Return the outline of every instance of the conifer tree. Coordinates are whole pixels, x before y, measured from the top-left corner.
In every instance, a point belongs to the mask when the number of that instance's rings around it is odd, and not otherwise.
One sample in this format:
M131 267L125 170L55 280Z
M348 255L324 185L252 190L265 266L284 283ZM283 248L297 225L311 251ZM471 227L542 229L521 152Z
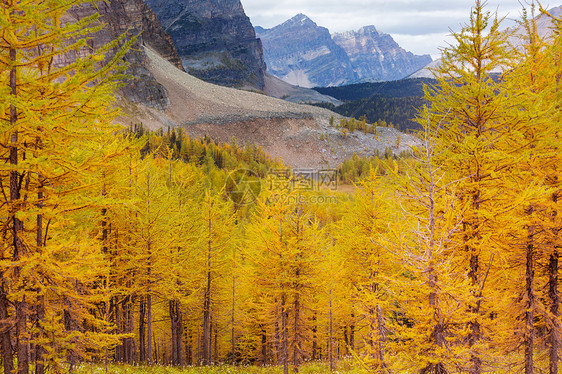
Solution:
M215 194L207 190L202 204L201 219L202 224L200 234L201 242L199 248L200 254L198 263L203 271L200 274L200 287L202 291L202 331L201 360L203 365L212 365L212 338L213 326L215 331L215 343L218 339L216 328L222 316L218 313L219 307L224 300L222 294L227 289L224 285L227 261L229 257L229 237L233 230L233 210L231 204L221 201L221 195Z
M357 318L365 321L366 327L357 326L357 329L366 330L364 337L366 350L369 358L367 364L373 371L380 372L387 370L387 343L388 327L387 323L391 300L387 279L392 273L392 264L387 250L380 245L379 237L386 232L389 208L387 195L381 185L380 179L376 170L371 168L369 175L364 180L360 182L354 206L347 215L342 218L340 233L336 237L343 248L349 280L352 285L352 296L349 302L358 306Z
M114 344L115 339L101 333L93 334L86 330L104 331L103 322L91 315L92 300L102 296L96 289L94 281L106 271L90 222L100 217L91 214L91 208L100 206L99 181L92 176L120 147L111 139L116 129L111 122L116 113L107 104L112 102L116 79L113 73L124 52L119 52L102 67L98 63L105 59L105 53L117 44L112 44L95 51L89 51L85 42L103 26L96 24L97 15L75 23L63 23L64 14L71 7L80 3L63 1L27 2L14 0L2 2L0 52L0 139L4 163L0 175L2 193L3 241L2 291L0 314L8 324L2 334L2 352L5 372L28 373L29 357L33 357L36 372L43 373L48 364L56 373L62 370L61 363L66 360L72 368L77 359L86 357L101 348ZM16 342L17 369L13 367L14 359L9 343L13 338ZM67 56L80 56L65 67L60 63ZM78 320L86 322L78 326ZM84 344L75 344L80 339Z
M289 371L290 361L297 370L305 358L305 348L310 339L308 332L310 319L306 318L306 309L318 286L315 263L318 257L321 232L317 224L301 201L302 197L297 191L291 191L285 199L269 193L258 202L259 206L258 213L248 231L250 239L246 255L253 268L252 278L254 283L260 286L260 312L269 319L262 317L274 339L278 356L278 363L283 365L285 374Z
M456 43L443 50L442 64L435 72L438 83L434 88L428 89L426 97L431 102L429 123L434 127L441 123L442 129L437 140L437 163L443 162L451 180L463 181L456 188L460 216L464 226L456 235L456 253L459 257L470 285L471 295L465 302L465 307L468 312L466 341L468 352L468 372L476 374L484 370L484 355L489 351L486 347L485 333L491 331L490 320L484 317L498 306L490 302L493 290L492 281L498 278L488 277L490 267L500 267L505 257L496 257L496 252L507 256L507 252L494 251L494 238L506 234L508 228L497 224L498 212L504 212L518 204L500 193L505 182L517 163L517 157L513 156L509 140L521 140L527 123L519 118L517 110L512 110L523 98L512 94L506 81L498 78L498 74L512 66L507 40L507 33L500 31L500 21L489 12L485 11L485 4L477 0L471 14L470 22L457 33L452 33ZM428 118L420 118L425 122Z
M556 101L557 83L556 73L560 68L559 60L556 56L557 34L545 37L539 34L535 14L535 5L531 3L531 12L524 10L520 28L525 32L520 36L522 48L518 51L520 63L507 78L513 83L512 90L521 93L524 97L518 112L522 122L527 123L523 137L525 146L519 146L519 160L515 177L518 187L515 192L525 198L515 215L515 222L511 223L512 228L520 227L519 232L515 231L511 236L519 241L512 244L512 256L515 260L520 256L520 266L525 268L525 284L524 291L518 291L522 302L520 315L515 315L512 325L518 335L523 335L524 347L524 369L526 373L532 373L543 365L543 361L536 359L535 351L540 352L541 348L549 345L550 371L556 373L558 357L557 349L560 329L555 317L559 302L557 298L557 251L556 246L548 234L557 226L556 217L556 193L560 185L556 178L559 161L559 124L553 120L557 115ZM541 332L544 328L549 332L545 342ZM525 325L521 327L519 321L525 321ZM513 346L519 344L513 341Z
M554 17L543 10L541 11L548 15L553 22L553 37L547 61L551 64L548 69L550 86L548 100L554 104L547 116L550 120L548 124L551 128L552 134L547 140L549 140L548 146L552 156L547 168L540 169L546 172L545 178L550 190L550 195L545 205L547 214L543 221L548 223L545 231L548 254L548 291L547 295L548 305L548 336L549 358L549 374L558 373L559 359L559 350L561 346L562 326L559 321L560 316L559 309L560 304L559 287L559 259L562 249L562 165L560 161L562 138L562 113L558 104L562 96L562 88L560 84L562 76L562 19Z
M392 184L396 189L399 206L396 210L396 218L392 220L392 226L383 240L384 245L395 255L394 261L402 265L403 271L392 278L397 303L396 316L392 322L395 333L392 348L400 356L407 359L406 364L409 368L414 367L421 373L441 374L452 372L458 367L457 357L463 357L463 347L454 342L462 335L463 323L462 300L468 296L465 292L467 281L464 276L459 277L454 262L454 235L461 225L455 203L454 189L456 182L448 179L442 166L435 163L436 154L435 141L438 135L425 124L420 146L412 150L412 162L408 162L405 173L392 173ZM407 346L398 342L408 341Z

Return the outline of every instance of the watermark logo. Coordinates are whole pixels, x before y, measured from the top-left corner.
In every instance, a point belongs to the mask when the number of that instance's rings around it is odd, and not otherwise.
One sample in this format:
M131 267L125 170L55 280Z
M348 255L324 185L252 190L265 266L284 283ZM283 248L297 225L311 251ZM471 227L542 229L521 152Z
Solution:
M268 174L268 190L276 192L287 193L293 191L310 192L314 191L327 190L335 191L338 187L337 169L317 169L303 168L299 169L283 168L278 169L271 169Z
M293 192L301 192L306 194L306 198L299 195L299 202L304 203L303 199L310 203L316 204L333 202L331 199L336 197L327 197L320 194L314 195L313 192L327 191L336 191L338 187L337 169L287 168L276 168L269 170L265 179L260 179L259 175L253 171L248 169L237 169L230 173L225 184L225 189L230 199L237 205L247 205L256 201L260 193L264 187L269 191L272 199L276 200L295 197L288 196Z
M230 199L237 205L247 205L256 201L261 191L262 185L260 177L254 171L247 169L236 169L229 174L225 183L225 190Z

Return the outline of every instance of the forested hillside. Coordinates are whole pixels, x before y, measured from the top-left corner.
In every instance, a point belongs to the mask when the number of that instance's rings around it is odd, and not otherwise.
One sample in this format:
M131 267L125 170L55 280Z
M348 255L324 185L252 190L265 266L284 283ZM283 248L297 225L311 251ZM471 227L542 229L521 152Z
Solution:
M312 361L322 361L327 372L349 364L369 373L557 373L561 347L559 258L562 248L561 119L559 78L562 74L562 20L555 19L555 37L539 38L530 15L521 21L527 31L522 50L511 50L497 20L477 1L469 20L445 51L435 86L426 93L427 107L419 114L420 141L406 159L390 156L367 162L354 158L339 169L363 177L352 193L343 193L334 169L290 169L252 145L221 144L209 138L190 139L180 128L149 133L138 127L126 130L116 123L118 111L106 104L115 100L123 53L130 43L107 64L101 64L109 47L92 52L83 37L99 30L94 17L75 23L58 22L75 1L24 2L8 1L0 15L0 156L4 161L0 170L0 348L3 373L73 373L84 363L198 366L219 364L273 366L287 374ZM73 52L81 57L69 65L55 64ZM501 79L492 79L497 70L504 71Z
M342 86L330 87L317 87L313 89L319 92L345 102L366 99L375 95L387 97L424 97L423 86L435 84L437 80L426 78L419 78L417 79L406 79L394 81L363 83Z
M329 109L344 116L355 118L365 116L369 123L384 122L402 131L421 130L421 125L415 119L418 112L427 102L424 98L424 85L431 87L437 81L433 79L421 78L417 79L407 79L396 81L372 83L365 83L336 87L314 88L319 92L336 98L345 102L338 106L326 103L315 104Z

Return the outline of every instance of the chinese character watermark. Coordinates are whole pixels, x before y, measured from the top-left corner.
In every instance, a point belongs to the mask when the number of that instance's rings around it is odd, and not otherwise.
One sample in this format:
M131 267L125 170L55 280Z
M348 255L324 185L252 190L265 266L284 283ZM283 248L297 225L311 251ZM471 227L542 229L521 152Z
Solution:
M274 168L269 170L264 181L253 171L246 169L237 169L230 173L225 183L225 190L230 199L237 205L247 205L256 201L260 194L264 184L268 191L279 198L284 196L287 197L293 192L297 192L308 193L306 199L311 203L324 203L332 201L328 197L320 195L311 195L310 193L324 191L336 191L338 188L338 175L336 169L290 168ZM304 199L301 195L300 200Z

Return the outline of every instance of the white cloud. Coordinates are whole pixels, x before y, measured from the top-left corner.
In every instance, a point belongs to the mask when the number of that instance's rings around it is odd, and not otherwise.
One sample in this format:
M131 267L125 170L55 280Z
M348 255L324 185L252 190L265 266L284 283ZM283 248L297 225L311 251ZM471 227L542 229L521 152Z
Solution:
M279 24L299 13L304 13L319 25L327 28L332 32L340 32L355 29L368 25L375 25L378 30L392 35L395 40L406 49L417 54L430 54L435 57L439 54L438 47L444 46L451 29L459 30L462 24L468 23L471 8L474 4L474 0L345 0L241 0L245 10L254 25L270 28ZM487 9L491 11L497 11L500 16L507 16L512 19L519 17L521 8L518 0L489 0ZM512 24L506 21L506 26Z

